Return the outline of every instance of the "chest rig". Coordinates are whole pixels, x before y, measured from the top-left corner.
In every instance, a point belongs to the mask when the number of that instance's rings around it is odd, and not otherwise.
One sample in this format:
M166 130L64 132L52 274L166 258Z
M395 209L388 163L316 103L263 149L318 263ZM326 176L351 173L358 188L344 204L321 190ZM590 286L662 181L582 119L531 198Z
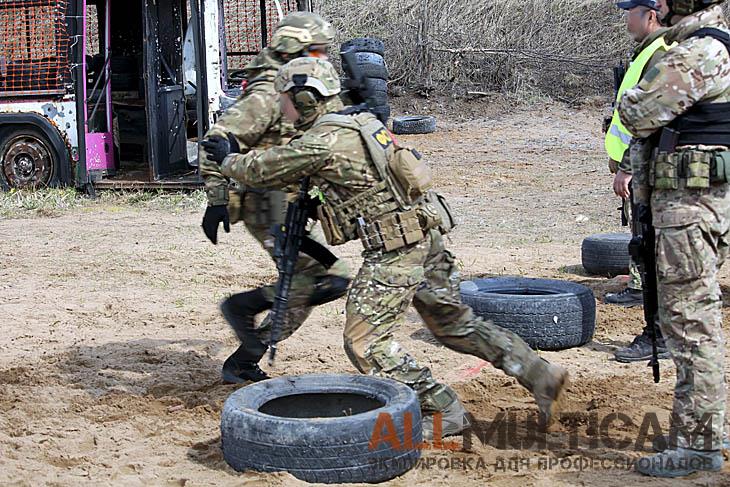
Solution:
M370 113L365 112L351 115L329 114L318 120L315 126L327 126L350 129L358 132L380 179L370 188L346 200L333 202L327 199L318 207L318 216L329 244L338 245L357 238L361 240L366 250L377 250L392 251L421 241L430 229L443 226L442 210L430 202L432 198L445 206L444 211L449 211L442 198L428 197L432 182L430 171L418 153L414 150L398 146L385 126ZM454 221L449 212L449 222Z

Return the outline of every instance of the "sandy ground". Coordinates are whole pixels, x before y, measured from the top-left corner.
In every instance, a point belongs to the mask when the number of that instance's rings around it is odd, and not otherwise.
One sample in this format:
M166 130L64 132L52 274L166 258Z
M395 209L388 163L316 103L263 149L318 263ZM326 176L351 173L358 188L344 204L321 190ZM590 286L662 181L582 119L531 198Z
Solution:
M199 227L201 210L166 211L106 202L87 205L44 218L30 213L0 223L0 485L296 485L299 481L286 474L238 474L225 464L220 450L219 421L223 401L236 388L219 382L219 368L237 342L217 311L217 303L227 294L274 280L274 266L239 225L216 248L206 241ZM555 277L585 283L598 295L622 288L622 280L591 277L580 272L580 241L590 233L621 230L600 141L598 110L575 111L555 105L505 111L484 104L471 106L474 119L441 118L438 134L406 138L430 159L438 184L461 216L462 224L452 235L450 247L458 256L465 278L486 275L517 275ZM629 342L642 323L641 309L621 309L598 304L596 337L586 347L543 355L571 369L572 379L563 416L549 437L559 448L516 450L496 441L474 442L470 452L425 451L438 465L410 471L391 485L579 485L665 485L665 481L646 479L622 468L606 468L638 457L643 452L591 444L590 414L623 413L631 423L614 422L613 438L636 438L645 413L656 412L665 427L674 379L673 365L663 361L661 384L655 385L645 364L623 365L612 361L612 350ZM438 345L420 325L417 315L411 311L397 338L440 379L456 387L470 412L486 423L501 412L523 415L536 410L530 397L514 380L474 357L460 355ZM273 375L355 371L342 351L343 300L318 308L295 338L281 344ZM582 457L605 461L594 468L539 468L539 461L569 462ZM727 467L723 473L694 475L685 482L690 485L730 485ZM356 269L359 253L357 243L337 249ZM474 461L481 468L443 468L450 458ZM501 459L523 459L515 470L495 468ZM730 284L726 271L722 273L723 286Z

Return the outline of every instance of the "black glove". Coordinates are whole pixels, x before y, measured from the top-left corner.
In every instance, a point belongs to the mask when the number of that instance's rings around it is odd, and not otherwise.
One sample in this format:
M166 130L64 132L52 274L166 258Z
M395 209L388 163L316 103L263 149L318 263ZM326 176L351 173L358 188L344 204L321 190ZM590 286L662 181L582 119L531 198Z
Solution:
M230 234L230 222L228 210L226 205L220 205L216 206L211 206L207 207L202 223L202 227L207 238L216 246L218 239L217 239L219 224L223 222L225 232Z
M202 141L201 144L207 154L209 160L216 162L219 164L231 153L236 153L240 151L239 143L231 133L228 133L226 138L219 135L214 135Z

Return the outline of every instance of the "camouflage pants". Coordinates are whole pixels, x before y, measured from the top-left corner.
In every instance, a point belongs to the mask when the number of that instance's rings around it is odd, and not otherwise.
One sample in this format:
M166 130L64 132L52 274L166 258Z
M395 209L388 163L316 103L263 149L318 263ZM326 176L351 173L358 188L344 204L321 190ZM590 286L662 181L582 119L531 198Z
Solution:
M278 191L259 192L246 191L242 204L243 221L247 229L251 234L273 258L274 246L271 230L273 224L283 222L286 210L286 202L285 193ZM300 254L296 267L297 271L291 286L289 307L284 326L280 332L279 339L284 340L293 334L303 323L312 312L312 308L302 304L307 298L317 278L328 274L328 270L308 255ZM268 343L270 332L270 316L268 315L256 329L257 334L262 343ZM266 295L272 302L275 295L275 288L272 284L263 288ZM317 239L316 234L312 234L313 238Z
M656 190L651 198L656 237L659 310L659 323L677 370L677 375L674 395L672 433L677 435L677 446L703 450L720 449L724 424L726 393L724 370L724 340L722 330L722 299L717 274L727 255L730 242L730 191L727 185L717 185L705 190ZM711 436L711 445L704 442L704 435Z
M412 301L428 328L439 342L454 350L480 357L517 379L530 390L532 386L527 373L533 364L541 362L535 352L518 336L474 315L471 308L461 303L459 288L459 277L452 254L445 249L442 237L437 231L431 231L427 238L415 245L388 253L367 251L363 252L364 262L350 289L346 309L347 318L344 334L345 349L351 361L361 372L393 378L409 385L417 392L423 411L441 411L457 397L448 386L435 381L428 367L420 366L394 339L393 332Z

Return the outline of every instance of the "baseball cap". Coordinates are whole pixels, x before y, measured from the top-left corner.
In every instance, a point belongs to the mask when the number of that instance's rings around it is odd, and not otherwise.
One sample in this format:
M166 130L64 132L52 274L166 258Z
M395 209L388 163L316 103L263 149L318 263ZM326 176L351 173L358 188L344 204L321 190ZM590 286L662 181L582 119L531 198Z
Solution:
M658 11L659 9L657 5L656 0L628 0L626 1L621 1L616 4L617 7L624 10L629 10L640 6L648 8L654 10Z

